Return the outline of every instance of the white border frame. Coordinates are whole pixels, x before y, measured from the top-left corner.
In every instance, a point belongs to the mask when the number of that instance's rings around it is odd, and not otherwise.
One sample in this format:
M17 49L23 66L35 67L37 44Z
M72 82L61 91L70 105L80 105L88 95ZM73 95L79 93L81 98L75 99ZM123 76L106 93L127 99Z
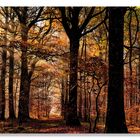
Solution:
M140 6L140 0L0 0L0 6Z

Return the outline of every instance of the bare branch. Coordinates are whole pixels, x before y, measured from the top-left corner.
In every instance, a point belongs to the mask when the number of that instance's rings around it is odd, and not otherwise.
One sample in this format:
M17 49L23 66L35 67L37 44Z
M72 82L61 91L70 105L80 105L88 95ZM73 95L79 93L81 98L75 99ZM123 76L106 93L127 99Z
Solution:
M71 36L70 32L71 32L70 28L67 22L68 22L68 19L66 15L66 11L65 7L59 7L59 9L61 13L62 19L62 23L65 30L68 36Z
M29 30L37 21L38 23L38 20L42 13L44 8L42 7L41 7L34 20L31 21L28 26Z
M104 19L105 20L103 20L95 26L90 29L86 31L81 34L81 37L91 32L97 28L101 25L107 20L108 16L106 15Z
M91 19L92 17L92 15L95 9L95 7L92 7L86 18L84 22L79 29L81 33L83 30L84 30Z

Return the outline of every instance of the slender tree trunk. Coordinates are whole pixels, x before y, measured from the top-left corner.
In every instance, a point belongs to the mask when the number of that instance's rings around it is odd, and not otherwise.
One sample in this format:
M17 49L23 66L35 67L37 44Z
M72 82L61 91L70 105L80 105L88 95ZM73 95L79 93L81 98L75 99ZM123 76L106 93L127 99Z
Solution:
M127 133L128 131L126 125L124 107L124 88L123 84L124 80L123 58L123 35L124 19L124 15L126 11L126 8L119 8L111 7L113 8L109 8L109 76L108 95L107 115L106 122L106 132L109 133Z
M79 43L79 39L76 38L76 36L72 36L74 37L70 39L70 76L69 91L69 98L68 109L66 121L66 125L75 126L79 126L80 124L80 122L78 118L77 111L77 83L78 85L77 80L77 74L78 58Z
M10 49L10 53L9 66L9 118L11 119L15 119L16 117L15 116L14 107L13 94L14 94L13 91L13 82L14 68L14 49L11 43Z
M1 92L0 90L1 96L1 109L0 120L5 120L5 83L6 69L6 63L7 53L6 48L3 48L2 53L2 63L1 78L0 86L1 88L0 87Z
M86 77L84 72L84 121L88 121L87 110L87 95L86 82Z
M65 85L64 81L65 82L63 78L62 77L61 86L61 116L64 117L65 111L65 99L64 101L65 97L65 88L64 83Z
M94 87L94 78L93 76L92 81L93 84L90 91L89 93L88 91L89 95L89 113L88 111L89 115L89 133L93 132L92 131L92 128L93 124L92 126L93 123L91 115L92 101L92 94Z
M86 54L87 56L86 51L86 38L85 36L83 40L84 42L84 121L88 121L89 117L88 119L88 100L87 89L88 85L87 87L88 80L86 76L86 56L87 58Z
M37 118L40 119L40 100L39 91L38 89L38 93L37 104Z
M78 115L79 119L82 119L82 96L83 98L82 93L82 76L81 72L79 73L80 81L79 94L79 104L78 109L79 107Z
M83 86L82 88L83 84L83 80L82 76L83 78L82 74L83 72L84 71L80 70L79 75L80 79L80 83L79 94L79 108L78 106L79 110L78 115L79 119L82 119L83 115L82 117L83 112L82 114L83 110L82 111L83 107L82 109L83 103L82 105L83 97ZM82 61L83 55L85 44L84 37L83 40L81 51L80 58Z
M129 92L130 96L130 107L134 106L133 105L133 95L134 97L133 92L133 86L132 75L133 77L132 72L132 61L131 63L132 57L132 46L133 48L132 43L132 35L131 28L132 16L132 12L130 12L130 16L129 27L129 42L130 46L129 55L129 72L130 76L129 74L130 86L130 91L129 89L130 93ZM129 120L132 120L132 116L131 119Z
M68 110L67 112L68 105L69 95L69 75L67 75L65 81L66 81L65 85L66 83L65 87L65 91L64 104L64 120L66 120Z
M100 88L99 91L97 94L96 99L95 97L96 110L96 116L94 122L93 132L95 133L96 132L97 124L99 120L99 116L100 114L98 104L99 97L101 90Z

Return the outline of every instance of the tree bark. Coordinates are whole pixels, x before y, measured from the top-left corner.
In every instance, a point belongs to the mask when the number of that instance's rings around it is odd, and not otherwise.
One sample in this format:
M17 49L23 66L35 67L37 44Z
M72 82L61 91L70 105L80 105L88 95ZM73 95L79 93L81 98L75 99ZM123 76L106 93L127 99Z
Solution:
M80 124L80 122L78 118L77 109L77 83L78 85L77 78L77 74L78 58L79 43L79 39L76 38L76 36L72 36L74 37L70 39L70 75L69 92L69 96L68 111L66 119L66 125L75 126L79 126Z
M66 80L66 84L65 87L66 85L65 90L65 94L66 94L64 98L64 120L66 120L67 116L67 109L69 97L69 75L66 75L65 82Z
M128 131L126 125L124 107L124 84L123 86L124 78L123 58L123 35L124 21L124 17L126 10L126 8L116 8L112 7L114 8L109 8L109 75L108 94L108 103L107 108L106 127L106 133L127 133Z
M9 118L11 119L15 119L16 117L15 116L14 109L13 94L14 94L13 91L13 82L14 68L14 49L11 43L10 47L10 51L9 66Z
M82 117L82 97L83 99L82 92L82 74L83 73L79 72L80 81L79 94L79 98L78 96L79 101L78 108L78 116L81 121Z
M1 104L1 109L0 120L5 120L5 83L6 69L6 63L7 53L6 48L3 48L2 53L2 63L1 78L0 86L1 88L0 87L1 92L0 90L1 96L1 103L0 106Z
M29 97L30 85L30 81L28 75L27 54L27 48L26 44L28 39L28 32L27 28L23 25L22 24L21 34L22 40L23 42L21 48L22 52L21 57L21 75L20 79L21 79L20 85L20 89L19 104L19 110L18 114L19 124L20 125L23 123L21 122L28 121L29 119Z
M133 78L132 65L132 61L131 63L132 59L132 46L133 48L132 39L131 25L132 19L132 10L130 13L129 29L129 42L130 46L129 53L129 76L130 84L130 88L129 93L130 91L129 95L130 93L130 107L132 107L134 103L132 102L134 102L133 87L133 81L132 76ZM131 117L132 113L131 113L130 117L130 121L132 121L132 115Z

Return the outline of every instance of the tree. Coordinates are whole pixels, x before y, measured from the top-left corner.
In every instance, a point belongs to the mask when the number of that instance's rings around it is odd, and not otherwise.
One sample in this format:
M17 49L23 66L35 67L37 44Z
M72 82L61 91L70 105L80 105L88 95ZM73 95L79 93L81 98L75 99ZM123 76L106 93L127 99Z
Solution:
M91 32L97 28L99 26L103 24L106 19L106 17L100 22L97 25L90 27L89 28L89 23L91 23L92 19L105 11L105 9L102 10L96 13L95 11L96 11L94 7L90 8L74 7L70 7L64 8L66 7L60 7L59 9L61 13L62 20L62 24L65 30L70 42L70 75L69 92L69 96L68 111L66 119L66 124L72 126L79 126L80 124L80 122L77 113L77 87L78 85L77 80L77 76L78 58L78 54L80 43L79 45L80 39L81 37ZM83 22L80 22L79 18L81 15L81 11L83 15L87 15L85 16L87 17L83 18ZM85 28L87 28L88 26L88 29Z
M10 53L9 60L9 118L12 120L16 118L15 114L14 105L14 62L15 64L14 59L14 47L13 40L15 40L16 32L15 34L17 27L14 25L16 25L15 20L15 13L14 13L12 8L9 8L9 12L10 20L12 21L12 25L11 26L13 27L11 27L14 31L11 36L12 40L10 43L9 48L9 55Z
M109 74L108 93L108 101L107 108L106 127L106 133L127 133L128 131L126 125L124 107L124 88L123 83L124 79L123 58L123 35L124 21L124 17L126 10L126 8L119 8L121 7L116 8L112 7L114 8L109 8Z
M15 12L18 17L19 23L20 21L21 31L21 37L22 41L21 52L22 50L21 57L21 76L20 89L19 106L18 119L19 117L19 124L22 124L23 121L28 121L30 117L29 116L29 97L30 87L31 79L33 72L33 71L28 72L28 65L27 54L27 50L28 46L27 45L28 37L28 33L31 27L38 21L40 17L42 12L43 12L43 7L35 8L21 7L23 8L15 7L17 8L13 8Z

